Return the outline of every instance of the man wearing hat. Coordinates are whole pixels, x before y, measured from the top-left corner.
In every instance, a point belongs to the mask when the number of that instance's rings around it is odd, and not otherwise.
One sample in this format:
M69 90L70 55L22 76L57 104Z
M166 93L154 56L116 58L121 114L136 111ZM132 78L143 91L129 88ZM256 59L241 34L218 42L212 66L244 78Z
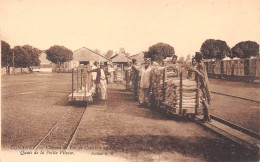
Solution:
M150 67L150 63L151 59L149 58L145 58L145 65L140 70L140 77L141 75L140 83L139 88L140 86L139 93L139 107L143 107L148 105L149 101L151 86L151 74L152 68Z
M100 65L100 67L90 70L89 72L95 72L97 73L96 78L95 85L96 83L97 90L96 88L97 92L95 92L99 95L99 99L103 100L107 100L107 86L108 82L107 73L104 69L104 62L101 62Z
M167 73L167 80L170 79L178 77L180 72L180 66L177 62L178 55L177 57L177 55L173 55L172 57L171 64L166 65Z
M188 70L195 72L199 78L200 82L199 88L200 100L203 106L203 110L204 118L201 120L204 121L209 121L211 120L208 108L208 104L210 104L211 98L210 92L209 89L209 83L206 68L203 62L202 61L203 56L202 53L198 52L196 52L195 57L195 59L197 63L196 67L190 67L190 69Z

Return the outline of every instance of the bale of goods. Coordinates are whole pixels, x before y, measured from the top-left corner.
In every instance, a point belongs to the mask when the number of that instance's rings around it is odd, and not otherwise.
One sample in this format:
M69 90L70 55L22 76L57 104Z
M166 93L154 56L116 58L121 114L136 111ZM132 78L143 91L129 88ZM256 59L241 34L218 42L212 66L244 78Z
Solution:
M164 99L164 87L165 73L165 69L164 67L160 67L156 66L158 67L151 67L153 68L151 74L151 92L150 101L151 105L156 106L160 106L162 103Z
M175 79L171 79L169 80L168 80L166 85L165 88L165 101L162 103L165 105L165 109L166 109L171 112L177 114L182 114L186 113L187 114L195 114L196 112L196 107L198 108L202 106L200 105L196 105L200 102L196 101L200 98L197 97L197 85L196 81L187 79L180 81L182 80ZM197 113L199 112L201 111L197 111Z

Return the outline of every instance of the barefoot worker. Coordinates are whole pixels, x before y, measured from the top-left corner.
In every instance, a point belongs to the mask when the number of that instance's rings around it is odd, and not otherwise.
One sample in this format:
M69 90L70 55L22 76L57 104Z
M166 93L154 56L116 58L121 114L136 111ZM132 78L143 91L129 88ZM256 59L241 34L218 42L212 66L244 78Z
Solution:
M140 81L139 98L139 107L143 107L148 106L150 94L151 86L151 74L152 68L150 66L150 58L145 58L145 66L141 68L140 73L141 78Z
M132 73L133 71L132 76L132 81L134 92L134 97L137 102L138 98L139 84L139 74L140 68L137 64L137 60L136 59L132 59L132 65L133 63L132 68Z
M211 96L210 97L209 87L209 83L206 68L203 62L202 63L202 59L203 55L199 52L196 52L195 57L195 61L196 59L197 64L195 68L191 67L190 70L196 72L197 76L199 77L200 85L199 84L200 92L200 97L203 107L203 112L204 116L203 121L210 121L210 116L208 110L208 104L210 104Z
M104 64L102 61L100 64L100 67L90 70L88 71L91 72L95 72L97 73L96 78L96 85L98 88L98 93L100 97L98 98L102 100L107 100L107 86L108 82L107 73L104 69Z

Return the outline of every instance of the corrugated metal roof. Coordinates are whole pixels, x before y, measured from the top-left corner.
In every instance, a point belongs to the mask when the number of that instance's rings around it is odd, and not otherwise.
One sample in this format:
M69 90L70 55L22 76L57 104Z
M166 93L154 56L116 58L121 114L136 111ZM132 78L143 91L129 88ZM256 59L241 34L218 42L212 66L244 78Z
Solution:
M120 53L119 53L115 55L110 58L112 61L113 62L127 62L131 61L131 58L126 55L127 54L122 52Z
M85 47L83 47L73 52L73 60L71 61L98 61L98 62L102 61L106 62L110 60L104 56L94 52L94 51L91 50Z

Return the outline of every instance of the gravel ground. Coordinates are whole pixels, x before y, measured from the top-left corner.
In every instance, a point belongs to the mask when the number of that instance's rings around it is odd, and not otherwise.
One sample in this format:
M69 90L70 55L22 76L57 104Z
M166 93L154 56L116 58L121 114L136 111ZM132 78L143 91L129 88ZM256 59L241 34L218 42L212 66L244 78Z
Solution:
M248 154L245 150L220 138L189 121L182 120L178 118L168 118L157 112L147 109L137 107L137 102L134 101L131 93L123 90L123 86L112 84L108 88L109 101L96 104L88 107L72 142L71 150L78 150L75 152L81 152L79 148L86 153L95 155L104 154L99 156L105 158L104 153L110 154L109 157L119 157L129 161L252 161L256 159L256 156ZM9 150L13 146L19 147L24 146L35 146L52 127L62 116L66 111L76 109L74 107L67 105L67 97L71 92L71 74L58 74L55 73L42 75L34 74L18 75L12 76L10 75L2 76L2 148ZM256 125L255 120L242 116L237 120L252 122L252 125ZM236 110L229 110L224 114L231 117L238 118L235 114ZM232 102L226 102L227 106L234 108L235 103L239 106L240 100ZM216 95L214 105L224 105ZM215 106L216 113L222 114L223 110ZM240 109L236 109L238 114L242 114ZM241 111L244 113L251 113L249 108L248 111ZM62 134L59 138L63 138Z
M97 105L93 105L87 108L86 112L81 122L77 133L72 142L71 149L77 150L80 148L92 155L106 156L106 154L123 158L129 161L245 161L254 159L254 155L246 155L245 150L226 141L205 130L193 123L188 121L171 119L167 118L156 112L146 109L137 107L137 103L133 99L131 93L123 91L123 87L114 85L111 84L108 92L109 96L109 101Z
M254 100L260 101L260 84L259 82L255 83L238 82L232 81L228 81L217 79L209 79L210 85L210 90L217 92L223 93L235 96L246 98Z
M213 98L210 106L212 114L246 128L255 132L260 133L260 103L253 102L230 97L216 94L212 93ZM258 83L232 82L223 80L215 79L210 79L210 87L212 91L219 92L231 95L236 96L242 97L254 100L260 100L260 84Z

